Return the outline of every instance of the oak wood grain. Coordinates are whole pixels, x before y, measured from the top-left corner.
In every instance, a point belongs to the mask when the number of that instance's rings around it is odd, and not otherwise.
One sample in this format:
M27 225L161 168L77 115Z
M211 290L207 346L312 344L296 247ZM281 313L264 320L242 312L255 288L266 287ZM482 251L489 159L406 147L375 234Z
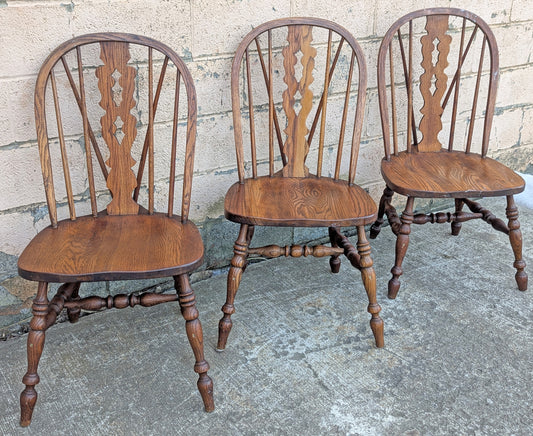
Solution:
M57 228L49 227L40 232L29 244L19 258L19 274L26 279L53 282L88 281L161 277L177 275L195 269L203 262L203 243L196 227L192 222L182 223L177 215L169 219L164 213L151 215L81 217L74 221L69 220L59 221Z
M412 153L402 152L397 156L392 156L389 161L383 159L381 171L387 185L396 192L404 195L427 198L450 198L512 195L522 192L525 186L523 179L506 166L490 158L484 158L477 154L467 154L457 151L442 151L431 153Z
M313 227L314 226L340 226L363 225L373 222L376 215L376 205L368 194L360 187L356 185L349 185L346 181L327 178L294 178L270 177L266 176L255 179L246 179L243 184L238 183L234 184L227 193L225 203L225 216L232 221L256 225Z

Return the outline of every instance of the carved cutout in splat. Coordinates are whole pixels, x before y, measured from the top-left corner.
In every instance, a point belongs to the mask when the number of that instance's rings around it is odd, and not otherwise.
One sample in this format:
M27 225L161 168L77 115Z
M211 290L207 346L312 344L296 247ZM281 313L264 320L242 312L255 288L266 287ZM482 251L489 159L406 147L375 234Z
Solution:
M427 17L426 30L428 34L421 37L423 59L420 65L425 69L420 78L420 90L425 103L420 111L423 115L420 126L423 137L418 146L418 151L441 151L442 145L438 139L438 135L442 128L441 116L443 111L441 102L447 87L447 75L443 72L448 65L447 57L450 49L451 37L446 34L448 27L448 15L432 15Z
M101 119L102 135L109 149L110 156L106 163L110 168L107 185L113 196L112 200L107 207L107 213L112 215L137 214L139 206L132 198L133 189L137 186L136 178L131 168L136 162L131 156L131 148L136 136L136 119L130 112L136 103L133 97L136 73L135 68L127 65L130 57L128 44L116 42L100 42L101 52L100 57L104 64L96 69L96 74L101 95L100 106L107 112Z
M287 158L287 163L283 169L283 176L288 177L306 177L309 172L305 162L309 148L306 137L308 130L306 124L307 119L312 107L313 94L309 87L314 80L312 73L314 66L314 59L317 52L311 45L312 37L312 26L289 26L287 38L289 44L283 50L285 75L284 80L288 87L283 93L283 107L287 117L287 127L284 131L287 135L287 139L284 145L284 153ZM300 62L302 66L302 78L298 81L295 74L295 66L298 61L297 54L300 50L302 54ZM297 91L301 96L299 114L295 113L295 97Z

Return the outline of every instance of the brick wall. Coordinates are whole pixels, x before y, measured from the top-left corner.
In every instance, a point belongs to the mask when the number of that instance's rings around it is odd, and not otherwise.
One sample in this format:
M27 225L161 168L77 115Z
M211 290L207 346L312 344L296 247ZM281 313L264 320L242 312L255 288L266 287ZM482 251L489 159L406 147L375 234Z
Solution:
M477 13L491 25L500 46L501 77L492 137L491 155L519 171L533 172L533 11L530 0L398 0L341 0L333 2L314 0L279 0L263 1L241 0L72 0L9 0L0 2L0 131L0 305L0 327L18 323L29 316L29 307L37 285L16 277L16 259L29 240L49 222L44 199L33 118L33 88L38 69L51 50L71 37L94 31L119 31L143 34L165 42L184 58L195 79L199 106L197 150L192 219L201 226L208 255L207 267L223 266L228 263L237 227L223 220L223 197L228 187L236 180L231 126L229 70L233 54L239 42L250 29L267 20L289 16L316 16L336 21L352 32L361 44L367 59L370 78L361 159L358 180L378 199L383 186L379 170L382 148L375 76L377 52L381 38L392 22L407 12L424 7L441 6L460 7ZM278 239L288 243L321 237L321 232L279 230ZM103 293L117 293L125 284L101 284ZM232 157L221 161L212 159L213 154ZM266 235L259 231L258 239Z

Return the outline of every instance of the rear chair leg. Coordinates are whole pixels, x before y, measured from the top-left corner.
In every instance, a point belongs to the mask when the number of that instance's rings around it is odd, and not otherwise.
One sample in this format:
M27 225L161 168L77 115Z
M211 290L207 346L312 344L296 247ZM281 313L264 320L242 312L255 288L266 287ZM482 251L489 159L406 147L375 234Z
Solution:
M198 318L198 311L196 307L194 294L189 282L189 278L187 274L183 274L173 278L175 281L175 286L178 293L181 312L186 322L186 330L188 338L194 353L196 362L194 367L194 371L199 374L197 385L207 412L211 412L214 410L213 389L213 383L211 379L207 374L209 365L204 358L203 335L201 324Z
M80 308L67 308L67 315L70 322L73 323L77 322L79 319L80 314L81 310ZM69 300L72 301L79 301L79 290L80 284L79 282L75 284L72 294Z
M384 347L384 325L382 320L379 315L381 308L377 302L376 295L376 278L373 266L373 262L370 255L371 249L366 236L364 226L357 226L358 236L357 248L360 258L361 273L364 286L369 300L368 311L372 316L370 323L371 328L373 332L377 348Z
M225 349L227 339L232 327L231 315L235 312L234 305L234 299L242 278L242 274L246 266L246 261L249 243L251 242L252 233L248 231L249 226L246 224L241 224L240 231L234 246L234 255L232 259L227 281L227 297L226 302L221 309L224 314L219 323L219 331L217 347L217 351L221 351Z
M514 201L513 195L509 195L507 198L507 202L506 215L509 220L508 224L509 230L509 237L513 252L514 252L515 260L513 265L517 270L515 277L519 290L523 291L527 290L528 282L528 278L527 274L524 270L526 265L524 260L522 258L522 235L520 229L520 224L518 220L518 210Z
M370 233L369 237L374 240L379 234L384 221L384 216L387 205L392 201L392 197L394 193L388 186L386 186L381 197L379 205L377 219L372 225L370 229Z
M32 307L33 317L30 323L30 329L27 342L27 349L28 369L22 380L26 387L21 394L20 398L21 414L20 425L24 427L28 426L31 422L33 410L37 400L37 393L34 386L40 382L37 372L39 361L41 357L45 340L45 333L47 327L46 317L48 313L48 300L47 296L48 282L39 282L37 295L33 301Z
M394 267L390 270L393 275L388 284L388 298L395 299L400 287L399 277L403 272L401 266L407 250L409 242L410 226L413 220L413 211L414 197L408 197L406 207L401 216L401 224L396 242L395 263Z
M332 273L338 273L340 270L341 261L339 257L341 255L332 255L329 260L330 266ZM337 232L335 228L336 227L329 227L328 230L331 246L335 248L338 248L337 239L336 240Z
M459 235L460 229L461 231L462 223L461 222L453 221L452 220L451 227L451 233L454 237L455 236ZM457 199L456 197L455 202L455 210L456 214L457 214L462 211L464 204L464 203L462 199Z

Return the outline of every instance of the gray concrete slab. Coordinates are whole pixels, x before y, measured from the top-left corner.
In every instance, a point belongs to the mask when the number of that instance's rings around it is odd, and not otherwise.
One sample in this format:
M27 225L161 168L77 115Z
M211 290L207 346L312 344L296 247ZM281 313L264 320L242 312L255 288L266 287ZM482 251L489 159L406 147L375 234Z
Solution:
M49 330L40 369L39 398L30 428L18 428L18 402L25 365L25 337L0 344L0 433L11 435L121 435L144 434L204 435L339 434L362 435L531 435L533 431L533 291L519 292L515 286L512 254L507 237L492 230L485 222L466 222L458 238L449 235L449 225L414 226L401 287L397 300L386 299L386 287L394 257L394 238L387 227L372 244L387 348L377 349L373 344L366 298L359 274L344 261L339 274L330 274L327 259L277 259L249 265L237 296L233 330L225 353L215 352L218 319L225 296L225 273L194 284L205 336L205 349L215 387L216 412L205 414L195 383L193 360L177 304L109 311L82 318L78 324L58 324ZM531 277L533 273L533 211L521 208L525 260ZM505 202L492 200L484 202L502 217Z

